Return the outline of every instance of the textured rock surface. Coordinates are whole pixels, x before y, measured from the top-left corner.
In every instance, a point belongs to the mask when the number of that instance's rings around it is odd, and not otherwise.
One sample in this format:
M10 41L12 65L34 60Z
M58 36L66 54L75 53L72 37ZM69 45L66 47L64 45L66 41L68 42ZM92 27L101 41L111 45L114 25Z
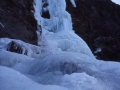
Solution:
M37 44L37 37L36 32L37 24L35 18L34 20L33 5L33 0L4 0L0 1L0 38L2 37L6 37L14 39L19 39L32 44Z
M120 6L112 2L110 1L112 0L76 0L76 9L75 7L74 9L69 0L67 0L67 9L72 16L73 26L73 28L77 34L83 38L87 43L93 52L97 57L99 59L109 60L113 60L120 61ZM97 48L101 48L101 52L95 53L96 49Z

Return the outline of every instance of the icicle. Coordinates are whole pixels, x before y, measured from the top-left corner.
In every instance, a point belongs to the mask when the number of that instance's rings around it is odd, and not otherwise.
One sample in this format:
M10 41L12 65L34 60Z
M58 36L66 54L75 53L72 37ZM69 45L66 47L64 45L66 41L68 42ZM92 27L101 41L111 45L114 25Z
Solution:
M76 7L75 1L74 0L70 0L73 6Z
M34 16L37 21L38 25L41 25L41 20L42 20L41 16L42 12L42 0L34 0L34 10L35 8Z

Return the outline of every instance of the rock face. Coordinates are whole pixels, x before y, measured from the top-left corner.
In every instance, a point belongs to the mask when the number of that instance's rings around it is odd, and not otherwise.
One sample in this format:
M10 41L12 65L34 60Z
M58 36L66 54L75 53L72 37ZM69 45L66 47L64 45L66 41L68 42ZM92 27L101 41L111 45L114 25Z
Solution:
M85 40L93 52L95 56L97 56L98 59L109 60L111 60L120 61L120 6L114 3L110 0L75 0L76 2L76 8L74 8L70 2L70 0L67 0L67 11L72 15L73 27L73 28L77 34ZM98 48L102 50L96 51Z
M0 2L0 38L5 37L11 38L14 39L19 39L32 44L37 44L37 37L36 33L37 27L37 23L35 19L34 18L33 1L34 0L3 0L1 1Z

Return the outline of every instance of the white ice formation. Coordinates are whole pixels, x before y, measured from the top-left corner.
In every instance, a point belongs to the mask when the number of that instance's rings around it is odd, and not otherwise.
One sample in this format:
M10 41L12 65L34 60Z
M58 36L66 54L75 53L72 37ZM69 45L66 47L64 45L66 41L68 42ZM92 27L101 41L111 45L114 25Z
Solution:
M35 10L34 15L39 27L41 28L38 27L37 33L38 37L38 46L32 45L19 40L10 39L6 38L0 38L0 90L120 90L120 63L114 62L108 62L96 60L94 56L88 46L80 37L76 35L72 29L72 23L70 14L66 11L66 4L65 0L34 0L34 8ZM50 18L43 18L42 15L43 11L48 11L50 15ZM76 7L74 0L70 0L74 7ZM41 30L42 28L42 32L41 34ZM42 6L45 5L44 7ZM12 51L14 52L9 52Z
M47 45L51 51L55 51L56 53L56 49L58 51L62 50L60 51L63 51L76 52L84 54L89 56L93 58L94 58L94 57L91 51L88 46L80 37L76 35L72 29L72 25L71 16L66 10L66 4L65 0L46 0L46 1L48 4L49 5L45 8L49 11L50 17L50 19L46 19L41 17L40 13L43 14L41 13L42 7L41 0L35 0L34 9L35 7L35 17L38 22L42 27L42 33L43 31L42 36L44 36L45 37L48 43L47 44L49 45ZM75 3L74 0L71 0L72 3ZM39 40L38 43L40 42ZM45 41L44 39L43 41ZM39 23L40 22L42 23Z

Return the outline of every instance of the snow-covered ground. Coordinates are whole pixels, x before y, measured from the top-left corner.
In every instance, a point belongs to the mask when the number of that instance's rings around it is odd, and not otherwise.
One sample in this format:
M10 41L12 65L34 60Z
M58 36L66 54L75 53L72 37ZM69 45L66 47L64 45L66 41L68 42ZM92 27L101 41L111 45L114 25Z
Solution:
M19 72L9 68L8 67L0 66L0 90L69 90L67 89L59 86L51 85L41 85L31 80Z
M71 90L119 90L120 88L120 63L115 62L111 62L99 61L92 58L87 55L79 53L65 51L61 51L54 53L45 53L47 52L40 54L35 58L21 54L14 53L6 51L2 49L0 51L0 90L37 90L41 89L46 90L63 90L67 88Z
M19 40L10 39L6 38L0 38L0 90L120 90L120 63L116 62L108 62L97 60L95 58L88 46L80 37L76 35L72 29L72 25L71 18L70 14L66 11L66 4L65 0L47 0L43 4L41 0L35 0L34 9L35 7L35 17L38 23L38 25L41 25L42 29L42 35L40 34L40 30L37 31L38 39L38 46L32 45ZM46 19L41 17L42 9L42 5L45 3L49 3L47 7L44 7L44 9L49 11L50 15L50 19ZM18 49L18 46L22 48L19 48L21 53L16 52L10 52L10 47L12 41L15 43L12 48ZM70 0L74 7L76 6L74 0Z

